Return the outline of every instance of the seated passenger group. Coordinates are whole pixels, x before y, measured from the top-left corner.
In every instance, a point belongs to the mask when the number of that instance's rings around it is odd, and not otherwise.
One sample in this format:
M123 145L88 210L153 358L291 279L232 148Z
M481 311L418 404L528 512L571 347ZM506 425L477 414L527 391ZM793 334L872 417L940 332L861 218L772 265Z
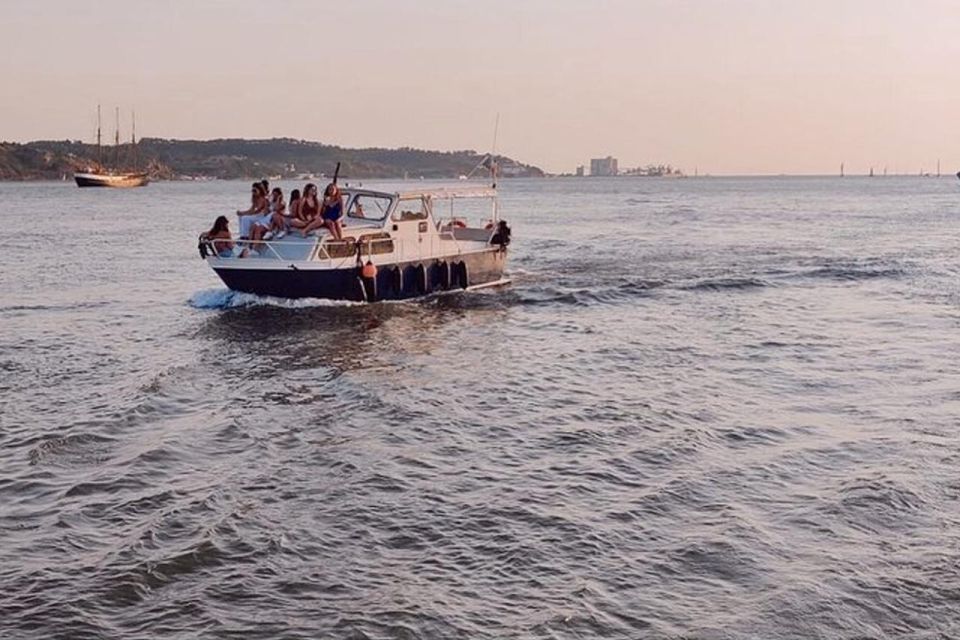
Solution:
M342 222L343 212L342 195L338 186L333 182L326 187L323 200L319 202L317 187L311 183L305 185L302 196L298 189L292 190L289 208L285 202L282 190L278 186L270 192L268 180L252 183L251 190L251 206L246 210L238 210L240 241L250 240L254 247L245 247L239 252L232 242L226 216L219 216L210 230L202 235L212 241L216 254L221 257L243 257L259 255L256 247L263 241L282 238L295 227L303 238L323 227L327 228L334 239L342 239Z

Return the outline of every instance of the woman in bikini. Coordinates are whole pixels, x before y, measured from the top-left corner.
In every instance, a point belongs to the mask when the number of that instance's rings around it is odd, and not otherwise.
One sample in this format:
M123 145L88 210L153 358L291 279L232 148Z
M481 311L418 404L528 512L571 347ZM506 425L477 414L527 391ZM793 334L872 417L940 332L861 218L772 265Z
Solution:
M311 183L305 186L303 195L299 201L297 212L297 220L303 224L295 224L293 225L299 227L300 235L304 237L316 226L312 226L318 218L320 210L320 204L317 197L317 186Z
M299 228L304 225L297 223L301 222L299 218L299 207L301 200L300 189L293 189L290 194L290 201L287 209L286 218L288 227L294 227Z

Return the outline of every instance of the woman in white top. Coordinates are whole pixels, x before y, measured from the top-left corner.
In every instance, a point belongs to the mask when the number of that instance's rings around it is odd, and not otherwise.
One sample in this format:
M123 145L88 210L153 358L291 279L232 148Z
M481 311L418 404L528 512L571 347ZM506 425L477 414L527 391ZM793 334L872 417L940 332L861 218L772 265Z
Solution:
M239 217L240 222L239 227L240 237L245 238L249 237L251 233L253 225L267 214L268 205L266 195L260 183L255 181L251 188L251 205L249 209L243 211L239 210L236 212Z
M287 221L288 217L285 203L282 191L279 187L275 187L271 193L271 217L268 226L268 231L264 235L264 239L268 240L274 237L278 239L282 238L286 233L288 224Z

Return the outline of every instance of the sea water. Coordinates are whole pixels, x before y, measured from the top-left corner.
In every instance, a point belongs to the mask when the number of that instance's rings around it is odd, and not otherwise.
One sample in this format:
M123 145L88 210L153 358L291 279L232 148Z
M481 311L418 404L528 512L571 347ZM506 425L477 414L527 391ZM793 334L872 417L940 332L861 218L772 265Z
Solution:
M953 637L960 634L960 254L960 187L954 179L892 178L509 179L501 184L503 215L513 227L508 287L400 303L366 305L272 299L229 292L198 257L195 238L218 216L246 206L244 182L160 183L133 190L78 189L70 184L0 184L0 636L6 638L742 638Z

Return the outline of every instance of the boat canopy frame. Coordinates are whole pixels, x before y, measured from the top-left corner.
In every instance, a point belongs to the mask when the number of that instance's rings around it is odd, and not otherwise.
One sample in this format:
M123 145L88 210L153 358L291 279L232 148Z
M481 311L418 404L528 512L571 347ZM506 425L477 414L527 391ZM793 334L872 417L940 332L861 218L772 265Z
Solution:
M391 223L391 219L400 201L421 200L428 214L437 224L441 221L434 216L434 202L443 201L449 202L450 208L448 217L454 220L455 206L456 200L475 200L486 199L491 201L490 222L494 225L500 221L498 194L496 187L443 187L430 189L388 192L370 189L345 187L341 190L347 197L344 212L351 211L355 200L361 197L384 198L390 198L390 203L383 218L366 218L372 222L377 221L382 222L385 230ZM347 217L355 220L364 218L352 217L347 213Z

